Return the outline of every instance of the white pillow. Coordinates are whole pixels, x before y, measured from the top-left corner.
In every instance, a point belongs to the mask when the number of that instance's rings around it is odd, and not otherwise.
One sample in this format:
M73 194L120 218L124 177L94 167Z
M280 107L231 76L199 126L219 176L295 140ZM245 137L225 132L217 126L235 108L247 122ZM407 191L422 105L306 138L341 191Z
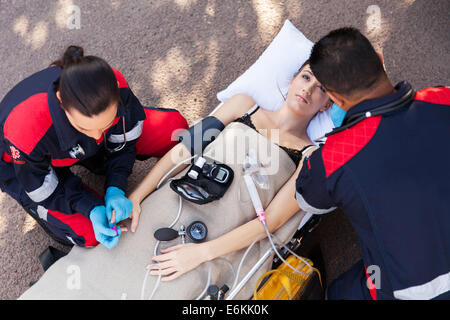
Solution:
M251 66L225 89L217 94L218 101L224 102L236 94L240 93L244 93L252 97L257 104L264 109L273 110L280 108L284 101L282 94L286 95L290 79L299 70L302 65L309 57L313 43L309 40L287 19L280 31L270 44L253 65ZM312 140L322 136L333 129L333 124L329 115L329 111L321 112L314 117L308 126L307 133Z

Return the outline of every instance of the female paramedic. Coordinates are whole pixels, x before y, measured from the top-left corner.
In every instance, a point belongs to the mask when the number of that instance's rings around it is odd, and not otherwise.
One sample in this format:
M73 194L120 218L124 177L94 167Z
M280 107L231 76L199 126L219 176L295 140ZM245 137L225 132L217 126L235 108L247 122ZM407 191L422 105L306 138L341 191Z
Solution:
M110 249L117 244L121 233L120 227L110 223L114 209L116 223L129 217L133 203L125 197L127 181L136 158L143 159L153 156L161 157L177 143L170 138L174 130L188 127L186 120L175 110L143 107L131 90L120 72L112 68L101 58L94 56L84 56L82 47L69 46L60 60L53 62L51 66L24 79L8 92L0 104L1 139L0 144L0 188L18 201L31 216L56 240L62 243L87 247L101 243ZM75 164L80 164L95 172L106 174L105 187L106 193L104 199L95 194L76 176L68 169Z

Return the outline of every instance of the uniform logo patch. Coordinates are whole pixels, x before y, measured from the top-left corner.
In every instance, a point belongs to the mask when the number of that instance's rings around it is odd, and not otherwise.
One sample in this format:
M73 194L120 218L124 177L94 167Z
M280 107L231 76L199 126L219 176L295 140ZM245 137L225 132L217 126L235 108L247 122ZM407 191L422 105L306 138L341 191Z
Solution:
M18 160L21 156L20 151L13 146L10 146L11 153L11 157L14 163L19 164L25 164L25 161L19 160Z
M72 148L69 152L71 158L75 159L79 159L85 156L85 152L81 146L80 145L80 144L75 145L77 146L72 147Z
M11 153L11 157L15 160L19 159L20 158L20 154L19 150L17 150L14 146L10 146Z

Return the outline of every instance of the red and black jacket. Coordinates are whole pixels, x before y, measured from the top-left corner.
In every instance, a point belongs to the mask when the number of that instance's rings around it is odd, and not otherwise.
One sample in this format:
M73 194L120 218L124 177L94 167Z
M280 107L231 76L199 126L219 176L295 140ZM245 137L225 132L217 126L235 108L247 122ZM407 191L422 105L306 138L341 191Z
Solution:
M405 107L393 112L368 118L345 130L330 136L324 144L305 161L298 178L296 198L301 208L308 212L319 214L327 213L338 207L344 211L358 235L365 267L376 266L379 270L380 281L370 288L373 299L429 299L450 297L450 169L450 87L430 87L417 92L413 100ZM364 101L349 110L346 118L358 113L364 113L398 100L412 88L408 82L401 82L396 87L396 92L388 96Z
M72 174L68 168L78 162L94 156L101 150L105 150L103 137L96 141L73 128L69 122L56 97L55 89L62 70L57 67L49 67L26 78L9 91L0 104L0 123L1 127L0 152L2 159L0 163L0 186L8 193L21 202L24 198L23 191L32 202L39 204L50 210L56 210L69 214L78 212L88 217L93 207L104 203L98 197L83 187L81 179ZM109 149L119 146L126 136L127 143L122 150L115 152L106 152L106 176L105 187L114 186L127 191L127 180L134 164L136 153L135 143L142 131L142 124L146 117L143 107L128 86L120 71L114 70L119 85L121 101L114 124L105 132ZM123 128L123 117L125 117L125 134Z

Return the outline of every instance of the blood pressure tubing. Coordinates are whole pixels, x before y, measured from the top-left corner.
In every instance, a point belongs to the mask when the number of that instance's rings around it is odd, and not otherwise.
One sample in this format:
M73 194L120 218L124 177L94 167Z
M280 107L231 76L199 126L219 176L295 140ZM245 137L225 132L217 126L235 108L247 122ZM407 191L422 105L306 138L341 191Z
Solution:
M156 189L158 189L165 183L169 182L174 179L172 177L166 181L167 177L180 166L194 159L197 155L191 157L182 161L172 168L167 174L162 177L157 185ZM180 217L182 208L182 197L178 195L179 201L179 205L177 215L168 228L172 228L178 221ZM148 277L151 270L149 267L146 271L142 285L140 298L143 300L145 295L145 289ZM197 300L201 299L205 294L210 284L211 276L211 265L208 270L207 284L202 292L196 299ZM159 286L161 281L161 272L159 274L154 287L148 299L151 300ZM218 260L222 260L226 262L230 267L235 278L237 276L234 271L232 266L226 259L222 258L217 258ZM154 248L153 254L156 256L157 254L160 241L157 241ZM159 264L156 264L160 272L161 270Z

